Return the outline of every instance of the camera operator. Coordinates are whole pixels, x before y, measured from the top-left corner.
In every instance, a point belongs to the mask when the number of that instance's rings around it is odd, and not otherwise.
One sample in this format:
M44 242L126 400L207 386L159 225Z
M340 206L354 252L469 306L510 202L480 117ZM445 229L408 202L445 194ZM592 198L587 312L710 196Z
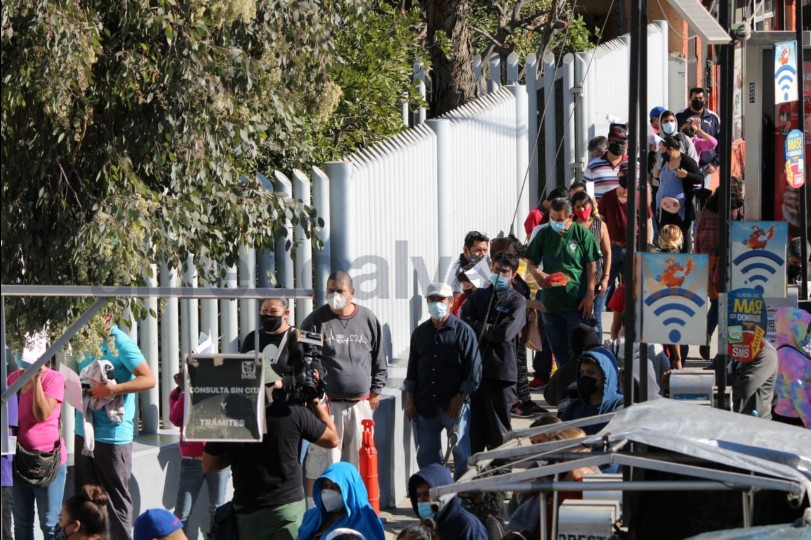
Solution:
M258 332L258 349L262 355L265 366L266 375L271 371L270 364L278 364L282 371L287 365L288 354L290 339L290 330L294 328L287 323L290 315L288 298L271 298L263 301L260 310L260 328L248 333L240 349L240 353L247 353L256 350L256 336Z
M266 370L265 387L272 387L273 399L265 408L266 430L260 443L236 443L210 442L206 444L203 456L203 469L207 473L231 466L233 478L234 494L233 500L238 536L242 540L272 538L295 538L306 507L301 479L302 471L299 459L303 439L326 449L335 448L340 441L334 424L317 395L305 404L295 400L295 387L294 366L281 368L278 363Z

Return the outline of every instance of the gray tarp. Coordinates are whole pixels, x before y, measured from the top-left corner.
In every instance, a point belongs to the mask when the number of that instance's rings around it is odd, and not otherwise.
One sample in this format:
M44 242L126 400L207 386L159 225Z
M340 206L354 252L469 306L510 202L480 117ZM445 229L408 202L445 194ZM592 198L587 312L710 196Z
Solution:
M612 441L628 440L696 457L721 464L797 482L804 487L805 492L811 492L811 430L670 399L662 399L633 405L626 409L617 411L611 421L589 441L596 441L606 436Z

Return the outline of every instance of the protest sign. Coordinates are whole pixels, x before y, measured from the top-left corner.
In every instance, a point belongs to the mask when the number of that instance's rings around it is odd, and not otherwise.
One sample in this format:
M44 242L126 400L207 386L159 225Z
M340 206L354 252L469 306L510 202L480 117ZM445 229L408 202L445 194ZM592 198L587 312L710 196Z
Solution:
M264 399L264 367L254 354L230 354L226 355L192 354L185 364L184 369L187 393L184 432L186 441L206 441L255 442L261 440Z

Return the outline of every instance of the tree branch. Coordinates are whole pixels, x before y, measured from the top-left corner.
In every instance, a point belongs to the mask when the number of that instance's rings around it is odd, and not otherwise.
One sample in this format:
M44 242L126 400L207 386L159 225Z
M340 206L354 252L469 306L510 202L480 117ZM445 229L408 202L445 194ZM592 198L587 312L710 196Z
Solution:
M486 38L494 45L498 47L504 47L504 44L498 40L498 39L487 32L477 27L470 25L470 29L480 34ZM482 59L486 58L484 55Z

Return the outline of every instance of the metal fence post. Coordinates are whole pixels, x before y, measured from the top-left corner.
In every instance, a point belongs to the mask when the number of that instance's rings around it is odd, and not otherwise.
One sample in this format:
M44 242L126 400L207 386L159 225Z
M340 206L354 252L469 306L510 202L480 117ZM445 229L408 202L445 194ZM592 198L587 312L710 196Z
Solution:
M292 234L287 237L281 237L276 239L275 248L278 280L280 285L286 288L292 288L294 285L294 272L292 256ZM288 200L293 198L293 191L292 184L285 174L275 170L274 175L274 188L277 193L281 193ZM285 219L284 226L287 231L291 231L292 227L289 219ZM291 317L295 318L295 309L291 304Z
M181 330L181 354L189 353L198 344L199 328L199 304L197 299L184 299L180 302ZM198 282L195 264L193 255L189 254L186 259L183 275L183 280L184 286L196 287Z
M353 177L353 166L350 162L340 161L335 161L326 163L326 172L329 178L329 201L331 225L330 237L331 241L330 260L330 267L331 271L341 270L350 271L354 250L353 242L356 234L361 234L354 227L355 220L351 219L357 210L350 190Z
M299 223L294 229L294 238L296 243L295 252L294 270L296 287L309 289L313 287L313 274L312 257L313 251L312 240L305 235L304 229ZM293 191L294 197L308 207L312 205L310 180L301 170L293 169ZM296 300L295 320L297 326L301 325L305 317L313 311L313 300L308 298Z
M517 195L518 193L517 210L511 228L518 239L523 239L525 235L523 227L523 221L529 211L528 176L528 170L529 162L528 157L527 98L527 87L522 85L509 85L508 89L515 98L515 134Z
M544 119L545 141L545 190L547 194L557 187L558 183L556 156L557 131L556 124L557 113L555 80L556 76L555 55L549 51L543 57L544 67L543 75L544 97L544 106L543 111Z
M454 198L452 177L454 173L453 168L453 163L451 159L454 142L450 136L450 126L451 120L443 119L431 119L426 122L428 126L436 135L437 163L437 250L438 261L442 256L452 256L456 248L456 243L450 233L452 229L447 221L453 218L451 211Z
M237 301L234 299L220 299L220 313L221 351L234 353L239 351L238 318ZM225 276L222 281L225 288L238 288L238 273L236 265L232 265L227 268Z
M322 245L321 249L312 251L314 283L314 306L322 306L326 301L326 287L327 279L330 273L331 245L330 233L331 227L330 198L330 180L326 173L317 167L313 167L312 175L313 181L313 202L318 216L322 217L323 223L320 234Z
M563 79L563 131L562 135L563 139L564 171L564 184L569 187L575 178L574 170L575 160L575 140L576 134L572 128L574 117L574 111L575 101L574 97L575 87L574 60L574 54L568 53L564 56L562 65Z
M200 331L212 338L212 352L216 354L220 349L219 335L220 335L218 312L218 301L215 299L204 299L200 301ZM213 271L213 267L217 264L206 257L201 257L199 266L205 269L209 269L209 276ZM211 283L207 279L203 279L203 285L210 287L217 287L216 282Z
M160 350L161 364L161 382L160 386L161 404L160 409L164 429L172 427L169 417L170 410L169 403L169 395L173 387L173 375L178 372L180 351L179 342L179 327L178 298L167 298L160 316L160 335L161 346ZM160 269L160 287L176 287L176 270L169 268L167 264L163 263Z
M530 207L534 207L539 201L538 170L538 115L537 91L538 87L538 67L537 56L533 53L529 53L525 59L526 79L525 83L527 94L527 144L529 159L528 194Z
M575 96L575 127L573 135L575 140L575 148L574 159L576 171L576 180L582 180L586 165L588 164L587 147L589 138L588 133L588 128L587 103L588 97L585 86L586 84L586 75L589 53L580 52L575 54L575 60L574 64L575 76L573 92Z
M256 288L256 250L246 245L242 245L239 249L239 268L238 272L239 288ZM250 331L257 327L257 301L252 299L238 299L239 315L239 334L240 342L242 342Z
M144 300L149 313L142 322L141 342L140 347L153 374L157 378L159 374L158 322L157 318L158 306L158 299L152 296ZM141 415L143 432L148 434L157 433L159 426L159 412L160 392L157 384L155 387L141 393ZM154 263L149 265L150 272L145 273L145 279L147 287L157 287L158 283L157 274L157 267Z
M493 53L488 59L489 66L487 87L488 93L496 93L501 85L501 71L500 67L501 61L500 55Z
M508 55L506 68L507 73L507 84L513 85L514 84L519 84L519 64L518 66L519 57L517 53L512 52Z
M413 79L418 82L417 88L420 96L425 102L427 96L426 81L426 74L421 61L416 61L413 65ZM420 105L414 114L413 125L419 125L425 122L426 118L426 108Z

